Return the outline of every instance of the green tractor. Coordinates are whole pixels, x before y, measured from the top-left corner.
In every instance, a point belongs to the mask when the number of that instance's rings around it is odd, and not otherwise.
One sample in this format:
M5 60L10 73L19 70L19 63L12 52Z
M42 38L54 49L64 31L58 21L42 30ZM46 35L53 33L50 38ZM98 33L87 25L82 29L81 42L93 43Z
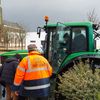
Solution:
M100 68L100 51L96 49L96 39L100 36L96 31L98 27L99 26L95 25L91 22L71 22L65 23L57 22L57 24L48 24L48 19L46 16L45 22L46 20L46 25L43 27L38 27L38 32L37 32L39 35L40 36L41 29L44 29L46 33L46 36L45 41L43 46L44 50L44 54L45 56L49 61L53 67L54 71L54 75L56 75L56 82L57 80L57 76L58 74L62 75L64 72L68 71L68 69L73 67L75 63L78 63L79 61L80 60L84 62L86 61L84 60L88 60L91 68L93 68L92 69L94 73L95 68ZM54 80L53 83L54 85ZM59 100L61 99L56 99Z

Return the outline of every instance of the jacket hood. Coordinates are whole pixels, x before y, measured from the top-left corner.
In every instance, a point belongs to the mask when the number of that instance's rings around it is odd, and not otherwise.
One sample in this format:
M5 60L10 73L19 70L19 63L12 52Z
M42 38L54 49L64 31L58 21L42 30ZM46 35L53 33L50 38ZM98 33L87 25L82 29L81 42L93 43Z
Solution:
M14 61L18 61L17 58L8 58L4 61L7 63Z
M28 55L41 55L41 53L36 51L31 51L31 53L30 51Z

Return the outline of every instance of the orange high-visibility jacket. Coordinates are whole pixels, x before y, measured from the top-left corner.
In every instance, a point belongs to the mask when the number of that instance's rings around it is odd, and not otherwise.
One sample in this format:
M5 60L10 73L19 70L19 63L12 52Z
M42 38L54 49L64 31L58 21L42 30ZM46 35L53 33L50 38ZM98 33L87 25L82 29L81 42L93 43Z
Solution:
M50 84L49 79L52 74L52 68L48 62L40 53L36 51L31 51L33 52L30 52L28 56L24 58L23 59L19 64L17 68L14 81L14 85L16 86L20 86L23 81L24 88L24 92L23 93L27 95L33 95L37 96L35 95L39 96L40 93L42 97L43 96L47 96L48 90L50 86Z

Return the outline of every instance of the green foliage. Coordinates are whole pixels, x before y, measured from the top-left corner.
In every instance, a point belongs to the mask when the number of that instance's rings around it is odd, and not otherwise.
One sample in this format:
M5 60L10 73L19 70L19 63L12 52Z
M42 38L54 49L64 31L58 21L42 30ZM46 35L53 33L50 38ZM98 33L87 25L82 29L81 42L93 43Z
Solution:
M59 76L60 82L59 84L58 82L58 92L62 94L62 95L66 97L66 100L100 100L100 69L96 69L94 74L93 75L91 68L90 70L89 64L83 64L81 61L79 64L74 66L74 68L69 70L70 71L66 71L62 76Z

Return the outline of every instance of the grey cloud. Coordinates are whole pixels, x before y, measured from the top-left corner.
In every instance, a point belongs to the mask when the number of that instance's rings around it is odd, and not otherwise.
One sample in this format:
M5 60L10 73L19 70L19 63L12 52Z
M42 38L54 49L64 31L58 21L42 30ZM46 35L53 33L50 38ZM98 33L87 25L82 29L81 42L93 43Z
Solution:
M3 11L3 15L6 20L8 20L21 23L25 25L25 26L31 30L36 30L36 27L40 25L44 25L44 21L43 18L46 14L47 15L50 17L50 22L65 21L83 21L87 19L87 13L95 8L95 9L99 18L100 14L100 10L99 6L100 2L99 0L2 0Z

